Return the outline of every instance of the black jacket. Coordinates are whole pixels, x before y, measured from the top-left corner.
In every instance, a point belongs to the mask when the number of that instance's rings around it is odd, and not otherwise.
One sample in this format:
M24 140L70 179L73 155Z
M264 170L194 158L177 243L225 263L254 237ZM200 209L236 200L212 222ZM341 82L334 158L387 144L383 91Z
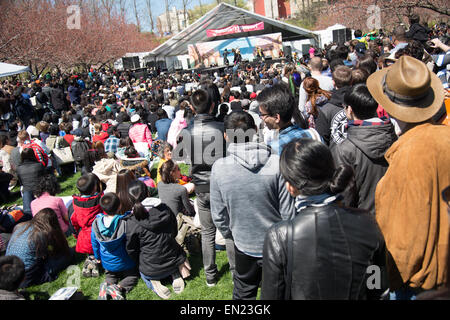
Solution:
M24 191L33 191L39 183L39 179L43 176L45 172L45 168L41 163L28 160L23 161L17 168L17 172L18 176L20 182L23 187Z
M186 260L186 256L184 251L180 245L176 242L175 238L177 234L177 222L175 216L166 205L162 204L157 207L148 208L149 214L148 219L138 221L134 215L125 218L126 222L126 229L127 241L126 248L129 255L139 267L139 271L145 275L157 278L174 272L178 270L178 266Z
M412 40L416 40L420 42L426 42L429 38L428 33L429 35L430 30L426 27L425 26L418 23L414 23L416 24L411 25L410 29L405 34L407 38Z
M66 105L64 93L62 89L58 88L52 88L50 92L51 96L51 102L55 110L60 111L65 110Z
M393 124L388 124L369 126L349 126L347 133L347 139L340 144L335 146L331 149L336 163L342 163L354 167L357 192L355 204L358 208L368 210L375 215L375 190L378 182L384 175L388 167L388 164L383 155L397 139Z
M343 132L345 124L347 123L343 107L344 107L344 96L346 92L351 88L347 86L342 88L338 89L332 93L330 100L325 104L319 108L319 116L316 121L316 129L323 138L326 144L329 145L339 143L343 136Z
M288 227L292 224L292 282L290 299L295 300L336 300L379 299L381 295L388 287L385 265L385 246L383 237L374 217L366 211L356 209L344 208L331 204L321 207L309 207L304 209L291 221L283 221L271 227L266 235L263 256L263 273L261 295L261 300L277 300L285 298L287 271L287 239ZM379 288L368 290L368 284ZM376 264L375 271L368 267Z
M213 116L206 114L199 114L194 117L194 122L180 132L182 140L178 145L176 149L172 152L174 159L186 158L190 161L192 181L195 185L197 193L209 193L210 187L210 178L212 166L217 159L223 158L226 152L226 143L223 136L224 128L224 124L216 121Z
M121 138L127 138L129 135L129 131L132 125L131 122L121 122L117 127L117 129L120 133Z

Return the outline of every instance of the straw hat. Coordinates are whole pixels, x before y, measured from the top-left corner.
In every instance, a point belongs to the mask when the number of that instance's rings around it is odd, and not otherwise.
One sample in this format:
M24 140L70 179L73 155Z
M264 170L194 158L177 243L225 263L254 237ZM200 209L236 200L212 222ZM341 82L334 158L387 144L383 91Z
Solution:
M424 63L410 56L402 56L391 66L376 72L369 77L367 81L367 86L374 99L393 117L399 120L409 123L417 123L425 121L433 117L442 106L444 99L444 91L443 86L439 78L432 72L427 67Z

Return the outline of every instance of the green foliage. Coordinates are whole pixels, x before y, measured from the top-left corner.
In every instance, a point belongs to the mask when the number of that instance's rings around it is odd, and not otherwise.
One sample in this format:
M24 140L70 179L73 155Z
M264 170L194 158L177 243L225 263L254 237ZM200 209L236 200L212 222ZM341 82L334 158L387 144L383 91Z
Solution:
M233 285L227 257L225 251L218 251L216 257L216 261L219 272L219 280L216 286L211 288L207 287L205 275L203 269L201 254L187 256L191 265L191 276L185 280L185 289L180 295L174 294L170 278L161 282L173 292L169 300L232 300ZM70 285L70 281L74 274L73 272L69 273L66 268L55 281L28 288L26 290L32 300L46 300L60 288ZM81 272L84 262L85 256L77 253L73 265L79 268L81 278L79 291L83 294L85 300L96 300L98 296L100 284L106 279L103 271L99 278L85 278L81 276ZM151 290L146 286L141 278L136 287L126 296L127 300L162 300ZM77 241L71 236L68 240L70 246L74 247Z

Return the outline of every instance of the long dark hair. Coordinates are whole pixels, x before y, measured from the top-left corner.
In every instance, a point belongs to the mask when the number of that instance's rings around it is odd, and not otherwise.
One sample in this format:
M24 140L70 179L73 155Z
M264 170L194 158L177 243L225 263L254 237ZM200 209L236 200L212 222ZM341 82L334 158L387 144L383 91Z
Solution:
M168 160L161 166L160 171L161 178L162 182L167 184L176 183L176 182L172 175L174 171L177 166L174 161L170 160Z
M280 170L285 180L298 189L302 195L306 196L319 195L324 193L337 194L342 192L348 188L354 189L354 173L352 167L345 165L340 166L336 168L334 162L332 155L327 146L320 142L310 139L297 139L286 145L283 149L280 160Z
M44 208L35 215L32 220L25 222L25 226L19 234L23 234L28 228L32 228L29 238L29 244L35 247L36 257L41 258L64 255L69 255L69 248L67 240L61 228L56 214L53 209L48 208Z
M143 182L139 180L135 180L130 183L128 187L128 193L130 200L134 203L133 208L133 214L138 221L147 219L149 215L148 212L142 204L142 201L148 197L148 190L147 186Z
M118 210L120 214L124 214L126 212L130 211L133 207L133 203L129 196L128 191L128 187L130 183L136 179L135 174L131 170L122 169L117 175L116 189L116 193L120 201L120 206Z

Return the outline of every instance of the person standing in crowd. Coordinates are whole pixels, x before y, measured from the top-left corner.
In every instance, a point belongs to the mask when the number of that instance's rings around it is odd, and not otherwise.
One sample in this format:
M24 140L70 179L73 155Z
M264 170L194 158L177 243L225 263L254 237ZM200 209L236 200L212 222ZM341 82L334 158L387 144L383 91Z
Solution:
M342 207L339 203L339 193L351 187L353 178L351 166L335 167L331 153L326 145L310 139L299 139L292 141L285 147L281 156L280 171L287 182L285 187L295 199L296 216L293 220L280 222L271 227L265 236L263 256L263 272L261 295L261 300L336 300L379 299L388 286L385 265L385 249L383 236L373 216L366 211ZM368 268L373 265L379 266L380 283L378 288L370 289L367 284Z
M344 95L350 90L352 83L352 70L346 66L337 66L332 75L333 82L335 87L328 102L319 109L323 113L325 120L325 124L318 127L319 132L327 145L331 147L335 144L339 144L344 140L346 135L345 130L345 126L347 123L347 118L344 109Z
M377 185L375 196L376 219L386 240L391 299L415 299L418 293L447 286L449 280L447 272L448 268L449 230L448 225L447 205L440 196L441 188L450 185L450 154L447 149L450 144L450 127L441 125L434 125L430 119L441 109L444 99L444 92L442 84L436 74L432 73L423 62L408 56L402 56L396 63L373 74L368 78L367 87L374 98L398 124L401 131L399 139L387 150L385 157L389 166L384 176Z
M355 206L369 211L375 215L375 190L378 182L383 176L389 166L384 157L385 153L397 139L394 127L390 120L386 118L380 119L377 115L378 104L372 97L365 84L359 84L352 87L344 96L344 109L348 118L347 131L347 137L341 144L337 145L331 150L335 160L338 164L342 163L354 167L357 193Z
M264 235L272 225L282 220L290 219L294 212L294 204L288 192L284 187L285 182L279 171L279 156L275 153L265 144L253 142L253 136L258 132L252 116L245 112L233 112L225 118L224 124L226 141L229 145L227 150L228 156L215 162L211 172L211 214L214 223L226 240L234 244L235 258L235 269L233 275L234 288L233 293L233 299L240 300L256 299L258 288L261 281L262 270L261 266L262 262ZM233 175L228 174L233 171Z
M310 70L311 77L312 77L319 81L319 85L322 90L329 91L334 91L334 86L331 78L327 76L322 75L323 67L323 63L322 58L318 57L313 57L309 62L308 66ZM299 90L299 104L298 106L300 111L303 112L307 101L307 94L304 88L302 83Z
M294 125L291 121L294 112L295 104L295 100L286 85L282 84L277 84L270 88L266 88L258 95L257 99L259 106L260 116L269 130L275 130L279 133L277 139L273 140L270 144L275 153L280 155L284 146L292 140L296 138L309 138L322 141L322 139L315 129L301 129L298 125Z
M198 212L202 228L201 233L203 265L206 277L206 282L208 286L215 286L217 282L218 272L217 266L215 262L216 256L215 244L216 234L216 228L211 217L210 184L211 168L215 161L225 156L225 147L223 123L217 122L211 113L214 107L214 104L211 98L205 90L199 89L192 94L191 101L196 113L193 123L181 131L180 135L182 139L172 155L173 159L183 158L187 158L191 166L191 171L192 181L195 186L195 191L197 198ZM230 270L234 272L234 247L228 244L227 253L230 264Z

